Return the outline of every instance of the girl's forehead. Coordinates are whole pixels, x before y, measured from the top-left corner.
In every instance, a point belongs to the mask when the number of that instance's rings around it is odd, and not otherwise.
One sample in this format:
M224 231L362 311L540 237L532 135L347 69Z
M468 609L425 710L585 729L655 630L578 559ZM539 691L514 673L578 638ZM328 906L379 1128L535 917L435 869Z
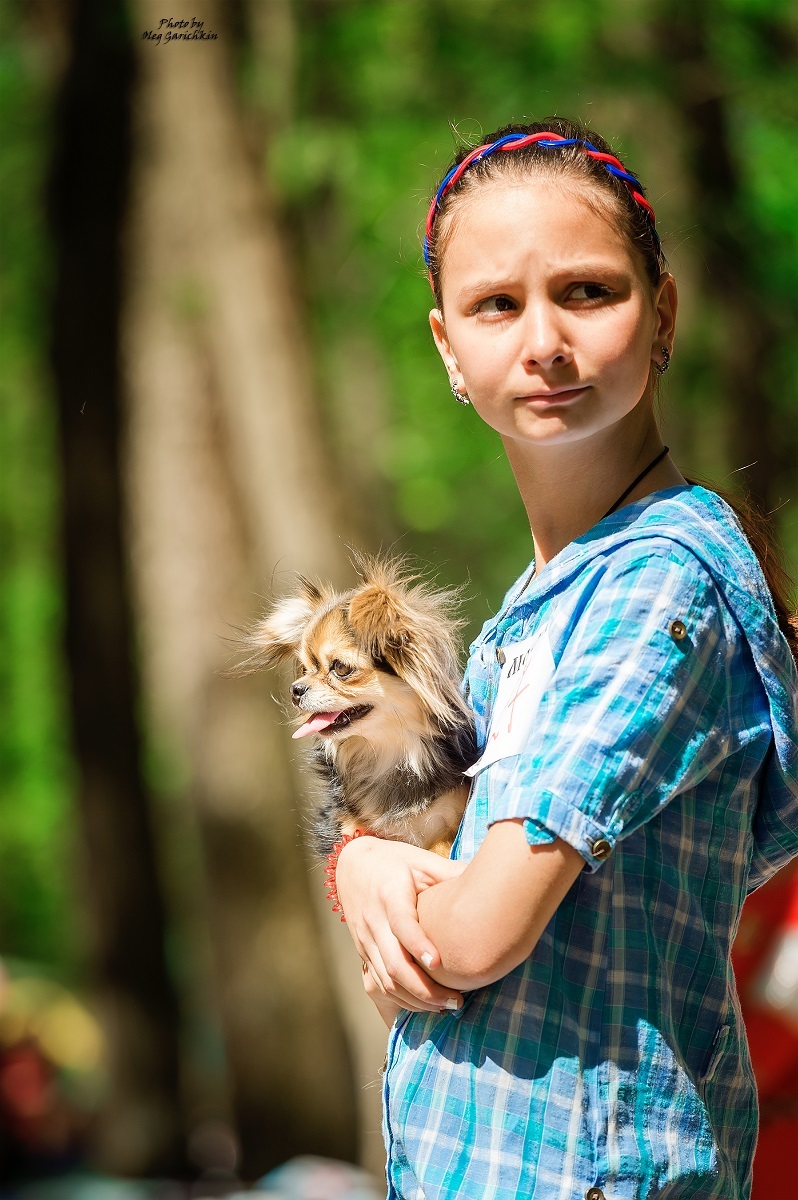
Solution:
M491 261L506 268L529 257L554 265L572 259L598 256L615 262L617 266L628 266L633 259L626 241L613 222L609 209L592 191L575 182L533 177L528 179L498 179L481 182L478 187L459 196L447 217L448 228L442 229L444 273L470 271Z

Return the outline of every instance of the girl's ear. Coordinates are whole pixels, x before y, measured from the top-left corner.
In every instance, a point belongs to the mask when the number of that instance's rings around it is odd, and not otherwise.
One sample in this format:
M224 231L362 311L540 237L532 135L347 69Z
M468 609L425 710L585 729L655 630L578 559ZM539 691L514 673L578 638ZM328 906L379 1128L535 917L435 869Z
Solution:
M655 292L656 331L652 344L652 358L659 359L663 344L672 349L674 340L678 299L676 284L673 275L668 272L663 272L661 276Z
M450 378L450 382L463 389L465 388L464 381L460 372L456 357L450 345L446 331L442 312L437 309L432 309L429 315L430 326L437 349L445 365Z

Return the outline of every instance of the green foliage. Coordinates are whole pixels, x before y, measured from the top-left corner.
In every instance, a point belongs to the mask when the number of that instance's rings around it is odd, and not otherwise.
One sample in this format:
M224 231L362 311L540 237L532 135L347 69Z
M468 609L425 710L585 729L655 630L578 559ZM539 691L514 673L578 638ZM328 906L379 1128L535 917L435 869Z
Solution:
M58 560L58 499L54 417L45 376L47 251L41 197L48 152L48 93L32 48L17 35L0 45L0 110L5 116L0 155L4 241L3 323L0 327L0 456L0 536L3 564L0 586L0 953L69 965L71 958L67 913L69 841L67 817L71 783L63 673L58 644L62 616L61 579Z

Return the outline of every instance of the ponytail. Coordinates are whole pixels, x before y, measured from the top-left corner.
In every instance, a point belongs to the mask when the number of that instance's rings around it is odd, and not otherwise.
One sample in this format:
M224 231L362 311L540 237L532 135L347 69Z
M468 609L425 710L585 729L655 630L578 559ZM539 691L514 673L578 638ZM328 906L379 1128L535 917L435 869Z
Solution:
M716 487L685 476L687 483L706 487L722 498L735 513L746 537L758 560L772 598L779 626L789 645L798 666L798 615L794 602L794 583L786 568L783 558L783 551L771 519L746 495L728 493Z

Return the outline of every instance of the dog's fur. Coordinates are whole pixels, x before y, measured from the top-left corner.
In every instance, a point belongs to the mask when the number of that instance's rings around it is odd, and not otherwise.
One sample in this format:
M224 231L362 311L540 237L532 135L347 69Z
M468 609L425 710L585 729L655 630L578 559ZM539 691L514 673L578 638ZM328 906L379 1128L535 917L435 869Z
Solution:
M356 562L363 583L343 594L301 578L298 595L280 601L247 638L250 656L242 669L252 670L294 659L300 671L291 688L293 703L304 720L293 737L314 733L314 761L327 790L313 822L312 845L321 856L328 854L339 837L358 828L448 854L469 794L463 771L476 760L474 721L460 693L455 632L459 624L451 615L457 593L436 590L409 573L400 561L359 558Z

